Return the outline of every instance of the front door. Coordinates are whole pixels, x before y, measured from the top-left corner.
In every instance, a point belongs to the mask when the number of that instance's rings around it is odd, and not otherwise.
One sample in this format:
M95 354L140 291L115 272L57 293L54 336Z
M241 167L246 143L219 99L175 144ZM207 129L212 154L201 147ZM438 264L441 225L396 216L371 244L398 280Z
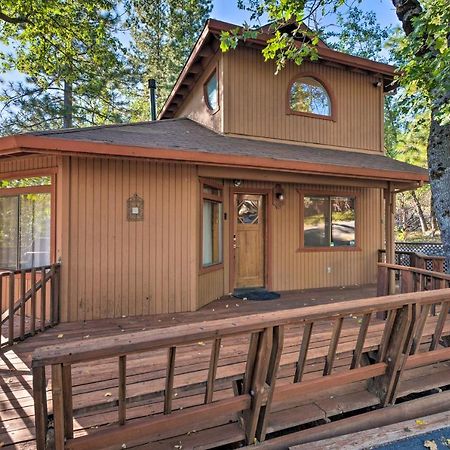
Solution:
M235 288L241 288L264 287L265 283L265 195L257 194L236 193L234 196L235 216L234 225L234 240L233 244L235 263Z

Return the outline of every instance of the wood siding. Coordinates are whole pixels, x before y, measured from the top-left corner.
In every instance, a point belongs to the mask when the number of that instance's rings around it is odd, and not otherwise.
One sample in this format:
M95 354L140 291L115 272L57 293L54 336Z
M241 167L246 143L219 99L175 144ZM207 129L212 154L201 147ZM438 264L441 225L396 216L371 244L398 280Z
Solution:
M224 288L224 269L220 269L210 272L204 273L199 275L198 280L198 294L197 309L220 297L225 293Z
M377 81L375 77L319 63L304 62L300 67L291 62L276 76L274 62L264 62L260 50L239 47L237 51L230 51L223 56L224 124L224 133L316 144L327 146L383 152L383 137L383 96L381 88L374 87L373 83ZM333 105L336 121L287 114L287 93L291 82L303 73L316 76L328 85L334 100Z
M204 70L202 74L198 80L190 93L176 114L176 118L183 117L187 117L201 124L218 132L223 132L223 113L224 109L223 88L223 67L222 63L223 59L219 51ZM217 72L219 92L219 109L213 113L210 112L205 102L204 95L204 84L212 73L215 68Z
M33 157L27 157L11 158L0 160L0 178L2 174L32 170L50 168L54 168L58 166L58 157L54 156L37 156Z
M272 216L271 245L272 253L271 274L272 290L292 290L339 286L346 286L369 283L374 283L376 279L377 250L382 246L382 236L381 207L382 191L378 189L372 189L350 188L346 186L324 187L317 185L306 185L284 184L285 194L285 203L281 208L277 209L270 205L268 213ZM300 201L299 190L307 191L342 192L359 194L359 245L362 251L346 251L342 250L322 251L307 251L299 252L301 224ZM273 183L246 182L244 187L267 188L273 188ZM328 267L332 269L328 274Z
M64 245L62 270L63 290L62 321L68 321L192 310L196 309L196 279L197 243L193 236L197 236L198 183L194 166L179 164L118 160L78 158L73 157L65 162L65 181L70 187L65 233L68 238ZM126 200L136 193L144 199L144 221L130 223L126 218Z

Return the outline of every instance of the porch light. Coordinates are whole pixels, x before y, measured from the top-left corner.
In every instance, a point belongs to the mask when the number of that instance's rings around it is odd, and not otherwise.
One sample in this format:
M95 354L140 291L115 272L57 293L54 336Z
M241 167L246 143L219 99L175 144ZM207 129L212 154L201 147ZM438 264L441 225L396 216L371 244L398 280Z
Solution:
M276 208L280 208L283 204L285 199L285 194L284 189L280 184L276 184L273 189L273 204Z

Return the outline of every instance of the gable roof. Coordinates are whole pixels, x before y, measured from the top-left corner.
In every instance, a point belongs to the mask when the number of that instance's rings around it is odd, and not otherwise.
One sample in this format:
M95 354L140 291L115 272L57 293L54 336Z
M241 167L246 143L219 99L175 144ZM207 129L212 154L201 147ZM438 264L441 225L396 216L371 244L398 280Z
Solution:
M241 27L237 25L209 18L171 92L165 102L158 117L160 119L166 119L173 118L176 112L190 92L206 66L219 48L220 35L224 31L230 31ZM388 91L393 82L396 69L394 66L347 54L331 49L322 42L317 46L318 58L322 61L334 64L338 64L354 70L360 70L382 76L384 88ZM255 39L248 39L240 45L263 48L271 36L270 24L260 28L263 32Z
M170 120L50 131L36 132L0 138L0 155L39 153L57 153L81 155L86 154L144 158L179 161L220 166L275 170L382 180L420 183L428 180L427 170L412 165L394 160L383 155L291 144L234 137L219 134L187 118Z

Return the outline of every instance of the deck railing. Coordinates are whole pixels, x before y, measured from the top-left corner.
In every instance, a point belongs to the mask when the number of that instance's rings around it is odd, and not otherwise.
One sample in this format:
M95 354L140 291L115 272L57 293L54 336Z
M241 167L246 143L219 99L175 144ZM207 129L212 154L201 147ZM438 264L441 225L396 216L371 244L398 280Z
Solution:
M164 436L175 436L209 424L219 418L234 420L239 414L245 433L245 439L248 444L265 440L271 410L286 409L304 395L313 395L325 389L367 380L369 389L378 395L381 406L395 403L399 381L404 370L450 359L450 348L439 348L439 343L448 328L447 318L450 302L450 289L429 291L365 299L209 321L121 335L112 339L110 337L64 344L35 350L32 363L37 445L38 450L45 449L49 420L53 421L55 449L94 449L123 447L157 440ZM74 364L77 371L88 369L91 361L106 361L107 359L116 365L117 399L108 405L117 407L116 421L104 429L90 430L83 436L74 436L73 420L74 414L72 371ZM133 402L133 393L127 392L129 379L134 377L132 372L128 374L127 359L136 354L152 354L163 351L167 352L165 384L161 409L158 413L137 419L127 418L128 408ZM175 405L174 380L177 375L177 354L182 347L200 342L212 346L202 399L197 404L180 407ZM222 342L229 337L248 339L248 350L245 356L245 371L233 380L233 391L227 390L228 396L215 392ZM323 355L311 342L317 324L332 323ZM285 342L284 333L286 327L298 327L299 339L292 350L293 341ZM289 382L276 385L279 367L292 369ZM350 320L359 332L351 340L342 332L344 323ZM322 362L320 374L307 372L307 362L315 359ZM198 380L187 380L182 391L187 392L196 384L198 394ZM52 384L48 391L45 367L51 368ZM386 311L387 321L376 321L375 315ZM52 412L47 409L47 393L51 392ZM370 351L377 357L372 362L363 356ZM376 333L367 334L374 321L378 327ZM347 360L337 356L348 352L352 356ZM289 354L282 354L285 343L290 349ZM438 316L431 315L431 307L437 312Z
M0 295L1 315L0 328L2 339L2 345L10 345L17 340L22 340L29 335L33 335L38 331L42 331L49 326L55 325L59 319L59 296L60 264L53 264L29 269L0 272Z
M447 288L450 288L450 274L446 274L439 271L432 271L419 267L412 267L395 264L378 263L377 296L383 296L393 292L407 293L424 291Z
M416 267L437 272L446 272L446 264L445 257L442 256L428 255L424 253L414 251L396 250L395 253L395 264L402 266ZM385 256L386 252L383 248L378 251L378 263L385 263Z

